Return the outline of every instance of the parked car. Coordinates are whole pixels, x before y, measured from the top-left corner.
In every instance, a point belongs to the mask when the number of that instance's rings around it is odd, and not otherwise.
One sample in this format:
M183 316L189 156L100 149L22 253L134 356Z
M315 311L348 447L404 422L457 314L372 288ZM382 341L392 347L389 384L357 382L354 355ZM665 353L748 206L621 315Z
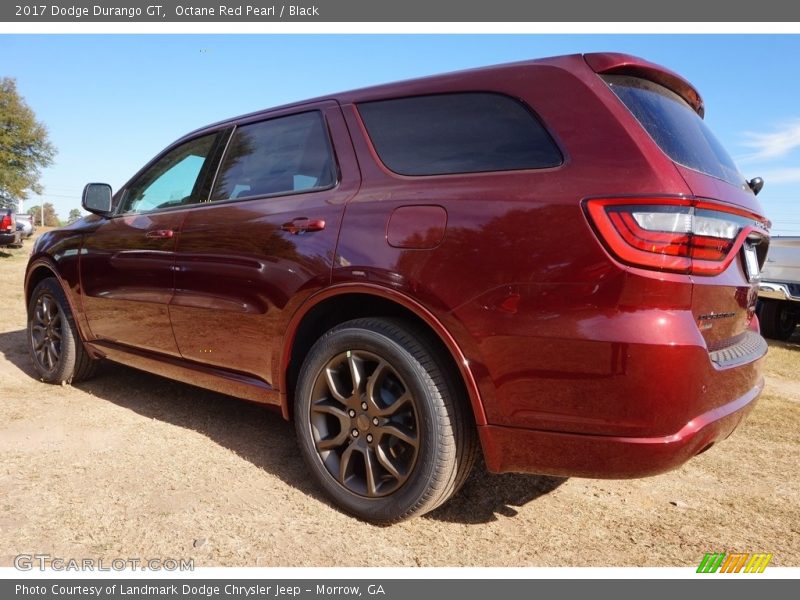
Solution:
M460 72L337 94L230 119L192 132L161 152L114 195L107 184L87 184L82 206L93 214L38 238L27 270L28 334L35 370L47 383L76 382L89 376L102 358L275 407L295 422L300 448L312 476L337 505L361 518L388 523L428 511L445 502L464 482L479 450L489 471L617 478L638 477L671 470L730 435L762 391L761 360L767 350L755 316L758 274L767 253L769 224L755 195L760 181L747 182L702 120L705 105L696 89L679 75L637 57L609 53L566 56Z
M772 239L759 287L758 313L761 326L761 331L764 336L780 340L788 340L794 333L800 320L800 237L780 236Z
M10 209L0 209L0 247L19 247L22 243L22 238L21 234L17 229L15 219L15 213Z
M31 237L35 233L35 228L32 215L26 214L16 214L16 225L17 229L21 232L23 239Z

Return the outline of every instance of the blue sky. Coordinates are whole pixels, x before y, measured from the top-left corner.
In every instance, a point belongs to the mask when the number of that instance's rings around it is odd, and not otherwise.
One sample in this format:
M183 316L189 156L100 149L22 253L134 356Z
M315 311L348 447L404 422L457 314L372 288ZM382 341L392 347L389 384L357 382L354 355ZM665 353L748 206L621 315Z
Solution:
M774 225L773 234L800 234L800 35L540 35L185 35L0 35L0 76L16 77L19 91L47 127L58 152L54 165L43 172L44 198L52 202L61 218L80 205L80 191L87 181L105 181L117 188L167 144L192 129L231 116L305 98L383 82L496 63L577 52L614 51L633 53L678 71L698 88L707 103L706 119L748 178L759 175L767 181L760 197ZM26 207L42 201L32 196Z

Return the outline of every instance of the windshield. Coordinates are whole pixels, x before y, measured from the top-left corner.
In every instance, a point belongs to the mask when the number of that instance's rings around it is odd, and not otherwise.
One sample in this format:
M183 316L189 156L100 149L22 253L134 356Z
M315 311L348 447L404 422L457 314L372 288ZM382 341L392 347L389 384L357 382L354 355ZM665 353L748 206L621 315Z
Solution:
M657 144L674 162L738 186L743 185L745 180L738 170L732 159L701 118L681 97L661 85L640 78L625 76L607 75L602 76L611 89L632 113Z

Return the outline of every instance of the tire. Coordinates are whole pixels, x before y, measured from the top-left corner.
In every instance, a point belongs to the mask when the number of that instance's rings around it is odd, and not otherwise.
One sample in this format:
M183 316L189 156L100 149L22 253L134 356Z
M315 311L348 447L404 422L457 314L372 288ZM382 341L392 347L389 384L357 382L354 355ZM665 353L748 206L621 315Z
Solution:
M86 351L78 335L73 316L63 291L57 281L51 276L40 282L34 289L28 308L28 318L27 335L30 354L37 373L42 381L57 384L78 382L89 378L95 373L98 361L91 358Z
M775 300L762 300L759 315L759 320L761 328L761 332L764 337L785 341L789 339L793 334L798 323L798 309L794 307L792 303Z
M294 419L302 454L315 479L330 498L342 509L364 520L383 523L397 522L432 510L447 500L465 481L477 454L476 432L462 389L424 332L401 320L382 318L366 318L349 321L330 330L315 343L302 364L295 399Z

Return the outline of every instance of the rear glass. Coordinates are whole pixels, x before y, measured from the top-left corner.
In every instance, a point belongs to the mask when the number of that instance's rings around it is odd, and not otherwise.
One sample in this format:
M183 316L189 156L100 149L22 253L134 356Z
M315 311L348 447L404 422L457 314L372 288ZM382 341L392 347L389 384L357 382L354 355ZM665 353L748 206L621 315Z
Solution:
M431 175L545 168L562 164L562 156L552 139L536 117L519 101L500 94L479 92L431 95L361 103L358 108L376 151L383 162L390 170L403 175Z
M676 163L736 185L744 184L744 178L739 172L732 159L701 118L681 97L661 85L635 77L609 75L603 77L612 90L627 107L662 150Z

